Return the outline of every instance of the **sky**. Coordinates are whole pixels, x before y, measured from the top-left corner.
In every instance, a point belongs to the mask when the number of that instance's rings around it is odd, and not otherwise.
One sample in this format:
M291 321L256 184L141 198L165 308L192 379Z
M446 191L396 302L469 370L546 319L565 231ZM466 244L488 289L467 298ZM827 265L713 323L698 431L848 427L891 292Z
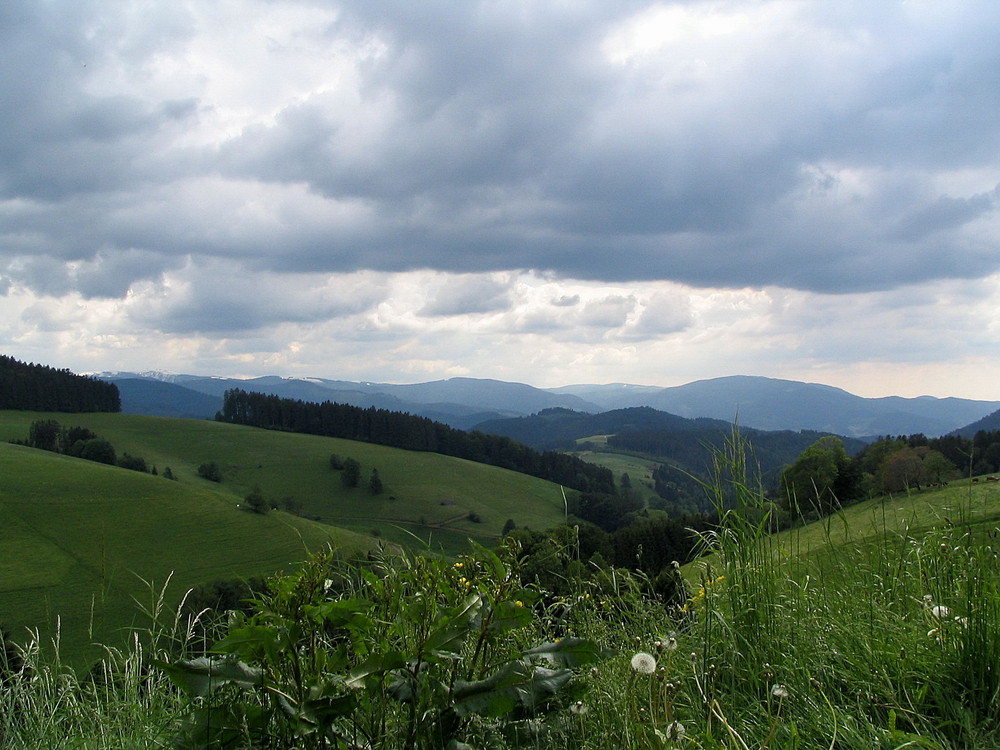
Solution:
M234 376L276 375L406 383L468 375L544 386L619 382L665 386L727 375L756 375L830 384L863 396L928 395L1000 400L1000 5L993 0L692 0L657 3L627 0L4 0L0 10L0 353L77 372L148 371Z

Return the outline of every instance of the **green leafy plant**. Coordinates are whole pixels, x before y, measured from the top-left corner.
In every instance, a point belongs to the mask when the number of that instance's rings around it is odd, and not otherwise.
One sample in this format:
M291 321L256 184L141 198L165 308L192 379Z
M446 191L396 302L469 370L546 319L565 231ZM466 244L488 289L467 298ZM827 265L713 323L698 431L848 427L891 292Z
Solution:
M239 741L296 743L296 747L376 747L431 748L460 747L475 722L504 718L507 722L543 717L566 706L575 670L598 660L605 654L594 642L573 637L537 642L540 631L534 614L541 592L520 583L512 549L504 557L478 546L473 553L454 563L428 555L382 551L370 565L332 567L333 552L313 557L300 573L273 580L270 594L249 618L238 618L210 656L160 665L195 701L182 729L184 747L221 747Z

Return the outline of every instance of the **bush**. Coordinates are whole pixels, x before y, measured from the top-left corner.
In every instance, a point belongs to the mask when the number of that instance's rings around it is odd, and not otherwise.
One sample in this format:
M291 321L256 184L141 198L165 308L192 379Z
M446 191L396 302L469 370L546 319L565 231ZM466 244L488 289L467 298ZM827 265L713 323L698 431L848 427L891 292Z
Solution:
M270 505L264 497L259 487L255 487L249 494L245 496L244 501L245 506L252 512L263 515L267 513L270 509Z
M213 461L213 462L204 463L199 466L197 472L199 476L213 482L222 482L222 473L217 463Z
M79 457L86 460L98 462L110 465L116 465L117 459L115 450L111 443L106 440L98 438L89 440L84 443Z
M131 470L145 473L148 471L146 462L143 458L124 453L122 457L118 459L117 463L119 467Z
M350 488L357 487L360 481L361 471L359 462L352 458L347 458L343 463L343 468L341 474L341 480L344 486Z

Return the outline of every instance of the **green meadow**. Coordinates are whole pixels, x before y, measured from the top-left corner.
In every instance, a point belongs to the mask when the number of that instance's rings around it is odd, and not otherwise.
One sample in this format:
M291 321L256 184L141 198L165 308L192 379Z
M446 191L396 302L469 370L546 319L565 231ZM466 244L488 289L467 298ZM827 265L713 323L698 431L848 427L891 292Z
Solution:
M208 421L156 418L117 414L48 414L0 411L0 622L17 634L36 626L49 638L59 630L66 655L75 658L96 652L85 644L116 641L140 613L134 598L144 601L171 576L170 601L176 601L188 587L220 579L247 578L289 569L329 543L348 552L370 549L381 541L429 545L444 550L464 549L470 536L491 543L509 517L520 526L547 528L563 518L563 501L559 486L510 471L452 458L326 438L269 431ZM10 444L6 441L26 438L32 420L54 418L64 427L84 426L111 442L118 452L142 457L160 473L158 477ZM362 486L346 489L328 462L331 454L354 458L362 464ZM255 487L279 509L261 516L238 506ZM198 465L213 461L220 466L223 480L217 484L197 476ZM385 491L373 497L365 481L374 467L382 476ZM168 466L177 481L161 476ZM290 499L296 514L282 510Z
M768 535L770 502L744 473L736 450L710 491L721 522L703 537L706 555L683 572L690 583L682 597L667 602L651 592L644 577L605 568L586 576L579 568L572 533L555 535L544 559L567 573L560 593L543 590L530 577L515 534L493 552L479 546L456 558L385 549L361 566L319 555L278 583L252 616L235 616L210 655L171 637L151 649L158 668L146 675L144 646L107 651L99 682L76 678L34 645L25 654L29 669L0 692L0 729L12 748L65 747L305 748L570 750L697 748L701 750L870 750L997 750L1000 746L1000 577L996 547L1000 485L959 480L944 488L870 500L809 525ZM55 576L71 567L58 544L42 549ZM34 543L23 527L13 528L22 546ZM20 574L39 576L24 565Z

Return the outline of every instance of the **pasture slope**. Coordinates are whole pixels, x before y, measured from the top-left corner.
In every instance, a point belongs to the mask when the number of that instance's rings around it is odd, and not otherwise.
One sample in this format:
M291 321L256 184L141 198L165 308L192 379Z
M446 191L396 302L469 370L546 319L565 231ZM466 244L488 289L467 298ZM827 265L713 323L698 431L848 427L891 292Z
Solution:
M64 644L75 658L86 656L81 644L119 642L119 632L140 613L132 597L147 601L151 594L143 579L161 585L172 572L171 590L177 598L189 586L222 578L249 577L288 568L329 542L348 550L363 550L377 543L371 532L391 541L416 541L414 537L449 550L464 549L469 536L490 542L510 517L520 526L547 528L563 518L563 500L558 486L532 477L455 458L314 436L275 432L208 421L115 414L50 414L0 411L0 621L13 631L36 626L51 634L58 616ZM118 452L141 456L161 473L169 466L177 481L66 457L6 443L26 437L32 420L56 418L65 427L84 426L111 442ZM362 487L346 489L328 462L332 453L357 459L362 467ZM298 516L281 510L258 516L236 506L256 487L280 508L290 498ZM220 465L223 481L215 484L196 475L199 464L211 461ZM382 495L373 496L367 488L367 478L376 467L385 486Z

